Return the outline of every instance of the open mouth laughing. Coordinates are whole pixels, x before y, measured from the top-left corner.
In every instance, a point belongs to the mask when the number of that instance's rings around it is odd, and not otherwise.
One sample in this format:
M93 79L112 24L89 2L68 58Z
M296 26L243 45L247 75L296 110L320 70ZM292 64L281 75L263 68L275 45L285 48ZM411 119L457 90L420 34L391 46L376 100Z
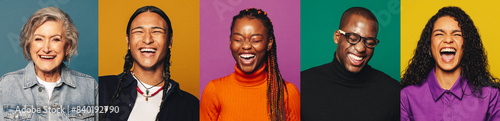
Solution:
M364 61L365 57L359 56L357 56L353 54L348 54L349 59L354 66L360 66Z
M453 61L454 58L456 53L456 49L452 47L444 47L446 48L442 48L440 51L441 61L442 59L442 61L447 63Z
M239 54L239 58L240 58L242 64L244 65L248 65L252 64L255 60L256 55L251 53L241 53L243 54Z

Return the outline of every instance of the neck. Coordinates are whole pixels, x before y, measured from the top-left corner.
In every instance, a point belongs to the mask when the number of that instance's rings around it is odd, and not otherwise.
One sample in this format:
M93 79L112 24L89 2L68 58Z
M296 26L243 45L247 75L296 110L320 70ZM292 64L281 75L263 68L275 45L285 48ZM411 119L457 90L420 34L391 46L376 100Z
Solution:
M461 67L457 67L457 68L451 71L447 71L443 70L436 65L435 72L436 78L441 88L446 89L444 90L449 90L453 86L460 76L461 71Z
M37 76L41 79L46 82L57 82L60 78L61 77L60 72L60 68L58 67L56 67L56 69L52 71L47 72L43 72L43 71L39 69L35 66L35 72Z
M159 67L163 67L163 64L159 64L157 67L148 69L144 68L140 66L134 66L134 70L132 71L137 78L144 83L148 84L149 85L155 85L162 81L163 79L163 68L159 68ZM156 86L162 86L165 84L163 83L160 84ZM138 64L134 62L134 65L138 65Z

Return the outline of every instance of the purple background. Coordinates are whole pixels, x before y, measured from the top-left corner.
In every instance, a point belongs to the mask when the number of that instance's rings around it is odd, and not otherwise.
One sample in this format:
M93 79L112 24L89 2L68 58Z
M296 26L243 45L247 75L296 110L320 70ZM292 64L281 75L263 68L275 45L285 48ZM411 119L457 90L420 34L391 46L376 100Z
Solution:
M229 47L229 39L232 17L238 14L240 10L252 7L265 11L273 23L275 34L275 39L277 46L277 56L280 71L285 81L293 83L300 90L300 0L212 0L200 0L200 95L201 95L207 83L212 80L226 76L234 72L234 67L236 63L231 54Z

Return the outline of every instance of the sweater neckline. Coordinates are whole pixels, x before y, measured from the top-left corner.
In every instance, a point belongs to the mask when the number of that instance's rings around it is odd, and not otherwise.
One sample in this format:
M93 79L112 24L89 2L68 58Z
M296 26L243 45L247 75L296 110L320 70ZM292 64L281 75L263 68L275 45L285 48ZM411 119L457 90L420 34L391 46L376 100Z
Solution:
M260 85L267 81L267 71L265 71L266 65L264 64L261 68L257 70L250 74L247 74L242 71L235 65L235 74L236 82L240 85L248 87L252 87Z

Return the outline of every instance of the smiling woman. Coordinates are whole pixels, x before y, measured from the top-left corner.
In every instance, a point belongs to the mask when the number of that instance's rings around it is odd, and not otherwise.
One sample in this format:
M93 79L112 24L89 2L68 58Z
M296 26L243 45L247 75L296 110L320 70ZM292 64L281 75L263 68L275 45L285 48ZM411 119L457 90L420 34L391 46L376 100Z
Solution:
M23 27L20 36L20 45L23 49L25 58L30 61L25 68L17 71L6 74L0 79L0 104L4 107L0 111L0 117L5 120L73 120L77 119L90 120L95 120L97 116L92 111L80 112L70 112L66 113L62 112L53 112L45 108L51 108L59 110L66 108L84 108L84 106L93 106L97 105L97 82L90 76L67 68L63 62L69 60L76 52L78 40L78 33L69 15L58 8L52 7L48 7L39 10L34 13ZM43 107L35 109L39 112L19 112L19 107Z
M498 107L500 94L498 90L500 86L498 82L498 78L493 77L488 70L488 63L482 41L476 28L470 17L461 9L457 7L444 7L428 21L422 33L413 57L401 80L403 87L401 94L401 121L414 120L462 120L496 120L500 119L500 107Z

